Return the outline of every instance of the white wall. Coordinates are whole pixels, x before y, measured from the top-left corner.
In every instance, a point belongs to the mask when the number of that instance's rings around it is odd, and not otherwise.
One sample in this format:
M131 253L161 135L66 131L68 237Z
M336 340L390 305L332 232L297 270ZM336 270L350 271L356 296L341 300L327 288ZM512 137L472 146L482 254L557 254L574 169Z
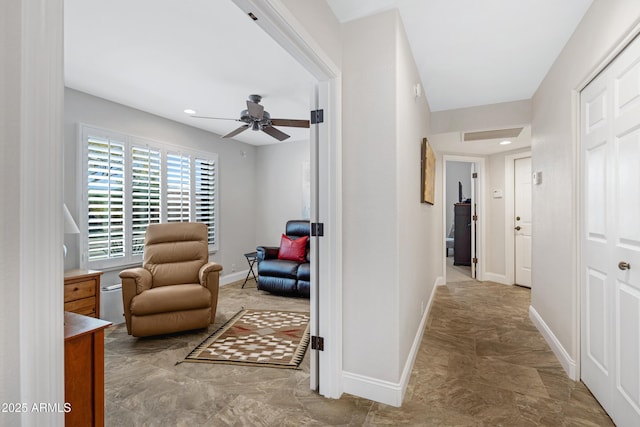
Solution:
M343 27L343 271L344 290L343 295L343 367L345 371L387 381L397 381L399 368L397 332L399 325L398 300L397 226L398 222L397 202L396 105L396 15L388 13L346 23Z
M303 216L303 201L305 194L303 190L303 163L309 164L310 158L310 141L295 141L257 147L256 154L256 210L254 220L256 231L256 245L279 246L281 234L285 232L285 225L288 220L299 219L310 219Z
M458 183L462 182L463 196L466 199L471 197L471 163L467 162L451 161L446 162L446 226L444 233L448 233L454 222L454 204L460 202L458 201L459 193Z
M624 1L595 0L533 97L532 146L532 170L544 173L542 183L533 187L533 236L532 255L533 269L532 306L572 360L565 362L574 363L578 353L577 347L579 330L577 322L577 283L576 271L577 255L576 246L578 218L576 214L576 165L577 141L575 133L578 116L575 109L574 94L602 61L640 19L640 1Z
M397 11L391 11L347 23L343 27L343 261L344 300L343 327L343 365L346 377L345 391L388 403L399 404L385 399L383 389L390 384L402 389L402 379L411 367L410 351L419 335L420 322L437 278L442 275L442 253L440 249L442 232L440 178L436 183L436 206L420 204L420 141L428 132L429 109L425 98L414 99L412 86L420 80Z
M246 261L243 254L254 249L256 245L256 238L254 222L257 210L256 199L256 147L233 140L222 140L217 135L77 91L66 88L65 94L64 133L64 199L76 221L79 214L78 182L81 178L77 176L78 164L78 149L77 124L82 123L145 138L156 141L189 147L202 151L213 152L219 154L219 249L210 259L221 264L223 268L223 277L232 273L232 264L239 270L246 269ZM64 268L77 268L79 264L78 244L79 236L67 236L66 241L69 251ZM105 273L102 278L102 284L119 283L119 269Z
M429 134L430 110L426 96L415 97L414 86L421 81L401 19L397 13L391 12L395 17L396 69L396 169L397 212L398 218L396 239L398 270L397 284L399 294L398 309L399 363L397 375L401 386L406 387L409 375L413 366L412 351L417 351L422 337L421 333L422 321L437 280L443 276L442 267L443 263L442 240L438 237L443 235L442 224L442 190L441 173L442 165L441 156L437 155L435 177L435 205L420 203L421 179L421 140ZM372 108L377 108L375 101ZM387 254L390 258L395 254ZM376 185L373 181L369 185Z
M516 127L529 124L531 119L531 114L532 104L531 100L522 100L495 104L433 112L430 119L431 127L431 132L435 134L452 132L484 130Z

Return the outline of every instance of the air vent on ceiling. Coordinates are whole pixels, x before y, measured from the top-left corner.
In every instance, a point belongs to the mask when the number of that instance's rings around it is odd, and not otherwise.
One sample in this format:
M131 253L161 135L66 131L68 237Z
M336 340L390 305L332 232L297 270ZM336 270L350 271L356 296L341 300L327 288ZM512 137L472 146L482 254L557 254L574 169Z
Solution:
M470 141L474 141L494 139L503 139L514 138L518 137L523 129L523 127L517 127L519 128L500 129L472 132L465 132L463 135L463 141L467 142Z

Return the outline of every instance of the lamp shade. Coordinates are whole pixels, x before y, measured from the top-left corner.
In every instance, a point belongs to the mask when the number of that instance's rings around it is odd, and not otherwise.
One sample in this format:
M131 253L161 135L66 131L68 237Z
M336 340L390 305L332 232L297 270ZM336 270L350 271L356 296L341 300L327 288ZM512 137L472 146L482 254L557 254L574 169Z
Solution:
M67 234L80 234L80 231L76 224L67 207L66 204L63 204L64 212L64 233Z

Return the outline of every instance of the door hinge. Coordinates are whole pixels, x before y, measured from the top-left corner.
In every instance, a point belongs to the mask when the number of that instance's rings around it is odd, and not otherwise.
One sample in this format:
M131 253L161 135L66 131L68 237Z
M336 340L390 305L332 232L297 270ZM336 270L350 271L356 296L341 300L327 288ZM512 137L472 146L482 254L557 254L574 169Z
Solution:
M478 262L478 258L474 257L472 261L474 263L472 264L477 264Z
M313 350L324 351L324 337L312 336L311 339L311 347Z
M472 221L477 221L478 220L478 216L477 215L473 215L472 219L474 220Z
M324 236L324 224L322 223L311 223L311 236L315 236L319 237Z
M323 123L323 109L317 109L319 110L315 110L311 111L311 118L310 123L313 124Z
M478 178L478 174L479 173L476 172L472 173L472 178Z

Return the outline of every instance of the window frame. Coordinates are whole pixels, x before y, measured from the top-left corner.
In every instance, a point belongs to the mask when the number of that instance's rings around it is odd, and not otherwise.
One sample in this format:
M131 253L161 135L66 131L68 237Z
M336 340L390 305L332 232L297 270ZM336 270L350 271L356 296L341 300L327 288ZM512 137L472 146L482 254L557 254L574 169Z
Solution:
M142 262L142 254L132 255L133 222L132 206L133 194L132 190L133 182L133 147L155 150L160 151L160 223L168 223L167 210L167 196L168 192L167 171L167 159L169 153L178 153L183 156L188 156L190 164L189 170L190 180L189 202L190 206L189 221L196 221L196 159L202 160L213 165L213 233L209 233L213 238L213 243L208 243L209 254L219 251L219 157L217 153L207 152L179 145L160 142L79 122L77 131L79 148L78 188L80 212L79 218L80 238L80 263L83 268L109 270L138 265ZM88 137L117 140L124 143L125 160L124 169L124 256L120 258L112 258L96 260L89 260L88 255L89 244L88 219Z

